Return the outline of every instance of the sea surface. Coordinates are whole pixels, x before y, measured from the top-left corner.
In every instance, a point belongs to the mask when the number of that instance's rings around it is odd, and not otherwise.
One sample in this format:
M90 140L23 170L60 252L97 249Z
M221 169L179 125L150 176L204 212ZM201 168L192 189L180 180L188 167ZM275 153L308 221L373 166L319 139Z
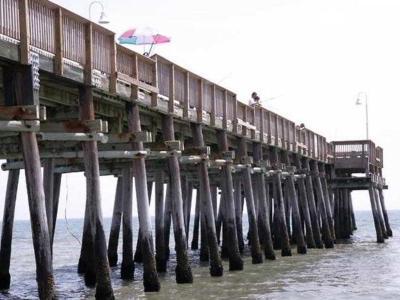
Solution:
M141 280L142 274L141 265L136 266L135 280L131 282L122 281L119 277L119 266L112 269L113 285L116 299L273 299L400 299L400 211L390 211L389 214L394 236L384 244L377 244L371 212L356 212L357 231L349 242L336 245L335 249L309 250L307 255L296 255L282 258L278 255L276 261L267 261L260 265L252 265L250 256L245 256L245 270L240 272L228 272L228 262L224 262L225 272L223 278L210 278L207 264L200 264L197 252L190 252L191 264L194 276L194 284L176 285L174 275L174 254L169 264L168 273L160 277L162 290L158 293L144 293ZM74 219L68 220L60 219L57 223L54 251L54 270L58 299L94 299L94 290L86 288L82 278L76 272L80 249L80 245L73 235L80 239L83 220ZM35 275L35 265L29 221L15 221L11 268L12 281L10 290L6 293L0 293L0 299L37 299ZM108 230L111 219L104 219L106 227ZM133 220L137 229L137 219ZM133 245L137 245L135 236Z

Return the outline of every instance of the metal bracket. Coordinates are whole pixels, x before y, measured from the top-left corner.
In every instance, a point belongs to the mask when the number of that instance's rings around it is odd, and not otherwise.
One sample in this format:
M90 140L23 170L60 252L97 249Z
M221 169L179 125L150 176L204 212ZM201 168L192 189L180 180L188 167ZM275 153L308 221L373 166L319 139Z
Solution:
M40 121L16 121L12 120L14 121L0 121L0 131L21 132L38 132L40 129Z

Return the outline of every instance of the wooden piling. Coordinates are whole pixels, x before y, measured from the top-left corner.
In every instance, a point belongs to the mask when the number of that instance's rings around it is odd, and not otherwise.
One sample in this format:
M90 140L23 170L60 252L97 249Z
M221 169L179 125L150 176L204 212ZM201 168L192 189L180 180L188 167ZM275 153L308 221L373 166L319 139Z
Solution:
M271 151L271 155L270 159L271 161L271 165L275 172L273 175L273 194L275 205L275 210L274 214L276 215L275 222L275 235L279 235L279 239L281 251L281 256L292 256L291 251L289 234L287 228L285 210L283 193L282 188L282 176L280 168L280 160L279 156L278 149L274 148Z
M108 249L108 258L110 266L116 266L118 261L118 246L120 229L122 213L122 177L118 177L117 182L115 196L113 212L111 227L109 238Z
M351 230L350 225L351 225L350 220L350 212L349 197L349 193L348 189L343 189L342 192L342 212L343 216L342 221L342 238L347 239L349 239L351 234Z
M261 249L259 239L257 225L257 220L254 201L253 185L252 180L250 169L251 167L248 162L244 162L247 166L242 170L241 177L245 194L249 225L249 240L251 241L250 248L251 246L252 263L255 264L262 263L263 261ZM239 153L238 158L242 160L248 159L247 152L247 143L245 139L239 139Z
M218 212L217 207L217 202L218 190L218 186L215 184L211 184L210 187L211 195L213 210L215 222L216 225L216 220Z
M331 205L331 201L330 197L329 188L326 176L326 167L324 164L320 164L319 169L321 173L321 182L323 190L324 197L324 201L326 209L327 219L332 239L335 240L335 235L334 224Z
M43 168L43 179L45 198L46 213L49 232L51 244L51 251L52 249L52 244L53 230L54 220L53 216L54 198L54 159L50 158L51 159L46 159Z
M187 255L186 240L186 235L184 226L181 183L180 180L180 169L177 155L170 155L168 159L169 179L171 191L172 216L175 240L175 246L177 257L177 265L175 270L177 283L193 283L193 278ZM163 115L162 125L163 137L165 141L171 141L175 139L173 115Z
M190 227L191 212L192 206L193 188L193 183L188 181L187 203L185 213L185 231L187 234L186 238L188 242Z
M0 290L8 290L10 286L10 281L11 279L9 271L10 266L11 250L13 230L14 216L16 199L19 180L19 169L9 170L8 176L3 215L2 224L1 244L0 249Z
M139 220L139 226L141 230L141 245L143 261L143 282L145 291L160 291L160 285L156 269L156 265L153 246L154 245L153 240L152 231L147 182L147 176L144 156L137 156L132 163L132 168L135 179L135 184L137 208ZM127 104L126 108L127 112L128 124L129 132L134 133L141 132L141 127L139 111L139 105L135 102ZM133 150L143 150L143 142L132 142L132 146ZM138 92L135 88L133 91L133 96L137 96Z
M202 237L205 233L206 240L207 252L209 254L210 268L210 272L211 276L223 276L223 268L220 256L216 232L214 214L210 185L210 178L209 180L207 161L208 157L204 157L202 161L198 165L198 169L200 186L199 190L200 194L201 207L200 209L203 226L202 227ZM203 147L205 146L201 124L192 124L192 133L195 147Z
M101 207L100 182L100 178L98 154L96 141L87 141L82 143L84 155L84 159L86 182L87 201L88 205L89 224L92 238L95 238L93 243L96 268L96 297L103 299L114 299L113 291L111 283L110 269L108 261L106 241L104 232ZM86 86L80 88L79 100L81 120L94 120L94 111L92 87Z
M378 211L377 209L375 196L374 189L373 185L371 184L369 188L370 201L371 203L371 208L373 216L375 228L376 229L377 241L379 243L384 243L384 239L382 229L379 220Z
M198 250L199 248L199 239L200 219L200 196L199 189L196 189L196 194L195 213L193 229L191 246L191 250Z
M352 196L351 197L351 192L350 190L349 197L351 213L352 225L352 231L357 230L357 228L355 216L353 205Z
M269 185L266 191L265 177L264 173L258 173L253 175L254 177L255 185L256 189L255 190L258 196L258 219L257 217L260 240L262 242L264 249L264 255L266 259L272 260L276 260L275 254L273 248L271 232L270 226L269 213L267 213L269 210L268 206L269 200ZM259 165L263 159L262 146L260 143L253 143L253 155L254 163Z
M82 237L82 241L79 261L77 270L79 274L84 274L85 285L89 287L95 287L96 283L96 268L94 250L94 237L92 233L93 231L91 227L89 209L89 201L86 201L85 207L84 222Z
M387 239L388 237L386 230L385 222L384 221L383 214L379 198L379 196L378 191L376 186L374 189L376 205L377 207L378 214L380 225L382 229L382 233L384 238Z
M225 164L222 167L222 190L223 196L221 200L220 207L221 205L225 206L224 215L224 223L225 231L226 235L224 237L226 241L228 255L229 257L229 270L233 271L236 270L243 270L243 261L240 255L236 230L235 211L234 199L233 192L233 184L231 168L232 168L232 159L227 159ZM218 149L221 154L227 153L229 151L227 133L223 130L217 130L218 145Z
M134 258L134 262L137 263L142 263L143 261L142 249L141 242L142 239L141 234L141 230L139 225L138 236L135 251ZM149 207L151 203L151 197L153 185L153 183L152 181L148 181L147 184L147 190L149 202Z
M327 213L325 203L324 194L321 182L321 179L318 167L318 161L311 161L311 169L313 173L313 177L315 186L316 196L317 196L318 210L320 215L322 227L322 238L324 242L326 248L333 248L334 246L333 240L331 235L330 228L328 221Z
M334 221L335 233L336 239L341 239L340 219L340 215L341 211L340 210L341 194L340 189L336 188L334 191L334 199L335 197L334 206Z
M318 219L315 200L313 182L310 169L309 159L305 159L304 161L303 159L303 168L306 174L306 178L305 180L307 196L308 203L312 228L314 240L317 248L323 248L323 243L322 243L320 227Z
M156 238L156 256L155 254L157 271L160 272L166 272L167 266L166 252L165 245L165 239L164 232L165 234L164 223L164 172L161 170L157 170L155 184L155 220L156 232L155 230Z
M295 183L294 174L290 174L287 180L289 196L290 197L293 217L293 231L296 235L297 253L301 254L305 254L307 253L307 249L302 228L301 223L300 213L298 203L298 199L295 187Z
M316 248L316 244L314 238L311 222L310 212L308 202L306 189L305 178L300 176L297 180L298 191L299 197L298 197L305 227L306 234L305 234L307 246L309 248ZM295 164L297 169L301 174L305 176L304 171L302 169L301 160L298 154L294 156Z
M132 196L133 190L133 180L132 171L130 167L125 167L122 171L122 205L123 209L122 220L123 228L122 226L123 236L123 247L121 269L121 279L128 280L132 280L134 277L134 273L133 246L132 214L132 204L133 200Z
M234 195L235 215L236 227L238 243L240 253L243 253L244 247L243 229L242 218L243 213L242 208L242 184L240 179L239 176L234 176L233 180L234 188Z
M29 206L36 265L36 277L38 284L39 298L49 299L54 296L54 281L51 254L50 236L48 229L45 205L45 201L39 151L35 132L22 132L20 135L24 163ZM21 0L19 3L19 18L21 34L21 42L20 46L21 54L21 65L9 67L3 67L3 85L6 105L32 105L39 104L39 95L38 90L34 90L33 85L33 78L32 67L29 63L29 33L28 4L28 0Z
M164 214L164 230L165 250L165 257L167 261L169 260L170 252L169 246L170 238L171 220L172 214L171 209L172 211L172 207L171 200L172 202L171 195L171 190L170 185L168 182L166 189L165 197Z
M60 193L61 187L62 173L53 173L54 179L53 201L53 230L51 238L51 247L52 247L54 239L56 229L56 225L58 212Z
M378 194L380 202L382 209L384 220L386 228L387 234L390 237L394 236L393 235L391 227L389 221L388 214L386 209L384 196L383 194L383 190L380 188L378 188Z
M307 248L305 241L302 227L302 223L300 215L299 202L295 184L295 180L294 171L290 169L289 175L286 179L287 193L288 204L290 205L292 214L292 218L293 238L297 245L297 252L300 254L306 254ZM284 153L284 161L287 167L291 167L291 162L288 151Z

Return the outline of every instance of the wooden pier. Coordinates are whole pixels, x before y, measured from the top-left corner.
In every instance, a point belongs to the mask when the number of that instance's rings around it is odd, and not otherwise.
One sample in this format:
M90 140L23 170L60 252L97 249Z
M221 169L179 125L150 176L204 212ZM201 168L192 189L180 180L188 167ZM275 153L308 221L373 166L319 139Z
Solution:
M40 299L51 299L55 297L52 263L52 248L56 223L62 173L84 172L86 180L86 204L81 254L78 267L88 287L96 287L97 299L113 299L110 265L115 266L119 260L117 253L120 228L123 242L121 279L132 280L135 263L143 263L145 291L159 291L158 273L166 271L169 255L169 238L172 224L176 255L176 283L189 283L193 281L187 248L197 249L200 240L201 259L209 261L211 276L223 276L224 271L221 259L229 259L229 271L244 269L242 255L245 245L242 219L244 202L247 209L249 226L248 239L253 263L263 263L264 258L274 260L278 249L283 257L292 255L292 244L297 244L297 253L306 254L308 248L333 248L336 239L348 239L356 228L351 195L352 190L369 190L378 243L392 235L384 201L383 150L371 141L328 142L326 138L271 111L259 106L250 107L237 100L236 94L158 55L146 57L115 43L114 33L48 1L30 0L0 0L0 159L6 160L1 169L8 172L0 252L0 289L10 288L9 270L15 202L20 170L25 170L37 271L38 290ZM103 225L99 176L114 176L118 182L108 247ZM151 224L149 200L154 185L156 224ZM132 206L136 201L140 228L132 228ZM190 221L194 221L194 240L188 241ZM139 239L134 252L132 238L134 230L138 232ZM192 205L197 209L194 220L190 216ZM191 199L194 188L198 193L197 199Z

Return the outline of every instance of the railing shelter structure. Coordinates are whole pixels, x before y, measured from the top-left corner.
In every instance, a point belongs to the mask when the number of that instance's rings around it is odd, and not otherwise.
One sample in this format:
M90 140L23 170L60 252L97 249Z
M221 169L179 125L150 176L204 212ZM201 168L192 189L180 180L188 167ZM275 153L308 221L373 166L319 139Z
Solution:
M350 191L355 188L342 181L343 176L352 183L353 159L342 155L340 142L329 143L326 138L263 107L250 107L238 100L235 93L158 55L149 58L116 44L114 33L48 1L28 0L0 0L0 159L7 160L1 168L8 173L0 252L0 289L10 288L9 270L15 202L20 170L25 170L36 262L39 298L51 299L55 296L52 263L52 250L62 174L83 171L86 182L86 205L81 254L77 272L84 274L86 286L96 287L96 297L100 299L114 299L109 265L116 265L119 233L123 227L123 253L121 265L121 277L128 280L133 278L135 263L143 263L145 291L159 291L158 272L165 272L168 261L170 232L172 223L177 259L175 271L177 283L191 283L193 278L187 253L191 206L196 206L192 245L195 250L200 243L201 260L209 261L211 276L223 276L221 257L229 259L229 270L242 270L244 243L242 221L244 203L248 212L250 249L253 263L262 263L264 258L273 260L278 249L284 257L292 255L291 243L296 244L297 252L305 254L308 248L332 248L337 237L347 238L342 229L352 232L355 222L347 223L352 214ZM379 243L383 241L379 228L389 234L389 225L382 192L384 185L377 184L382 178L382 150L368 141L365 150L371 163L367 165L362 151L361 168L377 178L369 188ZM116 176L117 184L111 232L107 243L103 228L99 176ZM140 229L135 254L133 250L132 231L133 182L135 187ZM156 224L151 223L149 201L154 186ZM191 195L194 189L198 191L195 205Z

